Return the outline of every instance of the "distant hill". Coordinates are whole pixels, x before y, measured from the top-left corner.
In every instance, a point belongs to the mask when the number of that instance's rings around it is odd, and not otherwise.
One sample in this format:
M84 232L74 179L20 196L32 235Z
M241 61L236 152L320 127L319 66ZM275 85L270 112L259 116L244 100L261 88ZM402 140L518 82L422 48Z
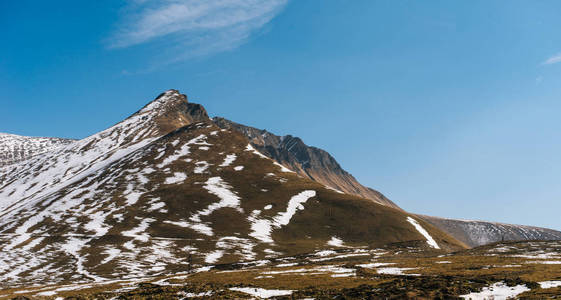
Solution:
M561 232L556 230L530 226L508 224L493 222L465 220L450 219L421 215L416 215L420 218L448 233L469 246L474 247L502 241L548 240L561 240Z
M15 135L14 134L0 133L0 167L6 165L21 161L42 153L48 152L73 142L71 139L53 138L41 137L30 137Z

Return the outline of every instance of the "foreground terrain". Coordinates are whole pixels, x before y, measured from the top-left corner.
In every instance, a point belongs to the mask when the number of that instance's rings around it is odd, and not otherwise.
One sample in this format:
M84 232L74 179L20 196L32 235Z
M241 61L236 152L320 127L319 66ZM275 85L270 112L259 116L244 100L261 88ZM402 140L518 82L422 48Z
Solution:
M513 297L536 299L561 297L561 241L525 241L500 243L443 255L436 251L420 251L415 246L402 244L379 249L351 248L335 243L328 249L303 255L289 256L243 263L193 266L191 270L172 275L91 283L78 283L63 285L37 286L13 289L5 289L0 292L1 299L10 299L18 296L36 299L146 299L183 299L188 298L229 299L264 298L291 299L400 299L406 298L425 299L443 298L502 299Z

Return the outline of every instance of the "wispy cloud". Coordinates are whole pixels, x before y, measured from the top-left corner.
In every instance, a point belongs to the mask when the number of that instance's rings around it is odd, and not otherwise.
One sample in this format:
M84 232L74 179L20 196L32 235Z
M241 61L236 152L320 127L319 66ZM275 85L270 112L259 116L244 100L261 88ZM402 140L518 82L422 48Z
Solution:
M541 84L543 80L543 76L539 75L541 76L536 77L535 81L536 85L537 85Z
M557 53L557 54L552 56L543 62L542 64L547 65L559 63L561 62L561 53Z
M251 35L255 33L274 18L286 4L288 0L143 0L134 0L129 2L123 13L123 19L119 23L119 27L109 39L108 48L125 48L145 44L165 52L168 60L174 61L181 60L197 56L206 55L233 49L246 42Z

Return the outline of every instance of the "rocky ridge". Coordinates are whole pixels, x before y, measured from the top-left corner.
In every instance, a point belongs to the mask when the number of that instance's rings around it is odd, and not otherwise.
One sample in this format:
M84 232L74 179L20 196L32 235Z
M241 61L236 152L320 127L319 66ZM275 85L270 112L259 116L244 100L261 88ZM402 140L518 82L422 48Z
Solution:
M267 131L244 125L216 116L213 121L222 128L233 129L245 135L256 149L270 158L289 167L300 175L346 193L369 199L379 204L400 209L396 204L377 191L361 184L349 173L343 169L329 153L319 148L308 146L299 138L290 135L278 136ZM503 241L546 240L561 240L561 232L547 228L482 221L472 221L451 219L422 215L416 215L419 217L467 245L473 247Z
M250 140L252 145L262 153L280 163L285 165L299 174L305 177L323 184L336 190L361 197L373 200L377 203L398 209L402 209L393 202L387 198L381 193L373 189L364 186L357 181L351 174L344 170L336 160L326 151L316 147L308 146L299 138L291 135L279 136L267 131L244 125L220 117L216 117L212 120L221 128L233 129L243 134Z

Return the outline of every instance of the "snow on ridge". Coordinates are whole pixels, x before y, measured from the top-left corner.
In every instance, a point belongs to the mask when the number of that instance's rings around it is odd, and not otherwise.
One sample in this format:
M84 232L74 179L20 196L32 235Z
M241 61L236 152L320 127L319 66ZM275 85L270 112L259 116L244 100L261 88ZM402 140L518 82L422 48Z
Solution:
M249 151L257 155L262 158L272 160L272 159L263 154L257 150L250 144L249 143L246 147L245 151ZM279 163L275 161L272 163L281 168L281 172L294 173L296 173Z
M166 91L158 98L149 103L138 112L140 113L144 113L159 109L164 105L171 100L172 100L172 97L176 97L180 95L180 93L176 90L171 89Z
M9 218L25 207L31 207L43 200L47 196L89 176L150 143L163 135L158 130L154 119L158 116L158 112L152 111L139 111L128 118L107 129L83 139L58 148L51 152L42 154L30 159L12 165L8 168L1 168L0 172L6 172L3 177L4 185L0 187L0 210L5 212L4 217ZM0 225L6 222L6 218L0 218ZM10 206L10 211L5 210Z
M31 137L5 133L0 133L0 168L4 165L8 165L25 160L37 155L47 152L53 151L64 146L76 142L73 140L60 138L42 137Z
M324 185L324 187L328 189L336 192L340 194L346 194L342 191L337 189L330 186Z
M408 215L407 220L408 222L414 226L416 230L426 238L427 242L431 247L436 249L440 249L439 245L436 242L424 228L414 219L409 216Z
M251 144L248 144L246 147L245 151L249 151L257 155L262 158L269 159L270 161L270 158L264 155L260 152L255 149Z
M295 172L289 169L283 165L277 162L273 162L273 163L281 168L281 172L290 173L295 173Z

